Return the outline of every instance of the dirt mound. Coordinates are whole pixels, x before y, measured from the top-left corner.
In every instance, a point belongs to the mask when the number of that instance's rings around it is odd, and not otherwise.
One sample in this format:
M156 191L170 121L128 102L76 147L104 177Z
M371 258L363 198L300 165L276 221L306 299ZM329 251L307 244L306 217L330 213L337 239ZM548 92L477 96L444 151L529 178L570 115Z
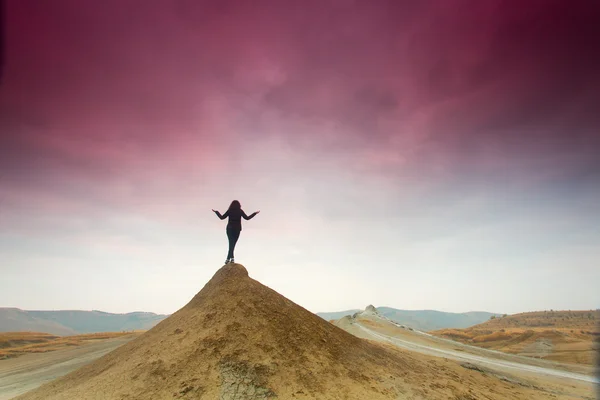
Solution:
M547 398L546 393L494 378L449 361L401 350L390 344L380 344L355 337L303 308L249 277L246 269L238 264L228 264L220 269L198 294L184 307L145 333L86 366L21 396L20 400L157 399L246 400L257 399L302 399L337 400L424 399L432 400L487 398L497 400L508 398L523 399Z
M184 307L146 333L91 364L25 395L20 399L164 399L168 398L223 399L309 398L328 399L374 399L393 398L398 394L394 386L402 387L403 381L396 380L409 370L407 361L399 354L353 336L327 322L249 277L246 269L240 264L229 264L220 269L198 294Z
M365 309L365 312L370 313L377 313L377 309L372 305L368 305Z

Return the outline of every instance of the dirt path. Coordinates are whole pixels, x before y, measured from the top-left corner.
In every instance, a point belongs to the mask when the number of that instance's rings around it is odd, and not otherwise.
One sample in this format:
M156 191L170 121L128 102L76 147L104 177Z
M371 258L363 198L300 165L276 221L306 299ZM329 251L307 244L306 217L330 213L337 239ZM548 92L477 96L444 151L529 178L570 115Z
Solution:
M379 333L357 322L356 325L366 333L377 340L388 342L409 350L435 356L440 356L449 358L460 361L468 361L492 367L515 370L518 372L527 372L556 377L572 379L592 383L600 383L599 379L593 376L559 370L524 364L512 361L491 358L473 354L451 350L438 348L405 340Z
M28 354L15 358L0 361L0 400L7 400L29 391L43 384L66 374L91 362L139 336L139 334L134 334L96 342L72 348L45 353L33 354Z

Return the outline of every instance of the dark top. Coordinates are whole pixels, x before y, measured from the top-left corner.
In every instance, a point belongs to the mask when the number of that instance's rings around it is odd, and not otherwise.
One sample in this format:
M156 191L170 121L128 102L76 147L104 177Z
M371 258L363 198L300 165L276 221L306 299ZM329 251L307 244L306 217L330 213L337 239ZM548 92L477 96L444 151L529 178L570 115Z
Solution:
M221 212L215 211L218 217L222 220L229 217L227 228L236 229L241 231L242 229L241 222L241 218L248 220L252 219L257 213L255 212L248 216L243 210L239 209L231 209L233 210L228 210L225 214L221 215Z

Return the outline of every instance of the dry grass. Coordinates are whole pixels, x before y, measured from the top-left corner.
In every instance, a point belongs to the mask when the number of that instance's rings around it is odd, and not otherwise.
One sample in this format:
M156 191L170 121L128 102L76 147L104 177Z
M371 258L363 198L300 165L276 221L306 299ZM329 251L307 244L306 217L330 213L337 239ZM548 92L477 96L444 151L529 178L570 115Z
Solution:
M0 334L0 349L18 346L31 343L40 343L45 342L59 338L59 336L49 334L45 333L33 332L4 332Z
M42 353L59 350L67 347L83 345L92 341L109 339L131 334L131 332L118 332L96 333L62 337L45 333L31 332L9 332L5 333L0 333L0 359L11 358L30 353Z
M600 335L598 331L598 311L552 311L530 312L492 319L484 323L465 329L446 329L430 332L435 335L485 348L557 361L592 365L595 361L595 341L600 341Z
M599 314L598 310L571 311L559 311L552 310L548 311L540 311L523 313L511 315L504 317L498 317L475 326L473 328L497 330L503 328L532 328L575 329L593 332L597 330L597 326L599 318Z
M433 332L432 333L436 335L445 337L453 340L460 341L467 341L472 340L474 336L472 332L458 330L456 329L445 329Z
M489 342L503 340L508 340L513 338L513 337L510 333L499 331L488 334L480 335L473 338L474 343Z

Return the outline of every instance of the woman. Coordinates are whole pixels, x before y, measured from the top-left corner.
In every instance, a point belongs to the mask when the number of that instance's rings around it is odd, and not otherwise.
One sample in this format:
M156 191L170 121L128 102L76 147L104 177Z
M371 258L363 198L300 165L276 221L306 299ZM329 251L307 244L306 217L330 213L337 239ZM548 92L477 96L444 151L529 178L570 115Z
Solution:
M251 219L261 211L256 211L249 216L242 210L240 202L236 200L233 200L225 214L223 215L218 211L213 209L212 211L222 220L228 217L229 218L226 230L229 242L229 250L225 264L234 263L234 249L240 235L242 229L241 222L242 217L247 220Z

